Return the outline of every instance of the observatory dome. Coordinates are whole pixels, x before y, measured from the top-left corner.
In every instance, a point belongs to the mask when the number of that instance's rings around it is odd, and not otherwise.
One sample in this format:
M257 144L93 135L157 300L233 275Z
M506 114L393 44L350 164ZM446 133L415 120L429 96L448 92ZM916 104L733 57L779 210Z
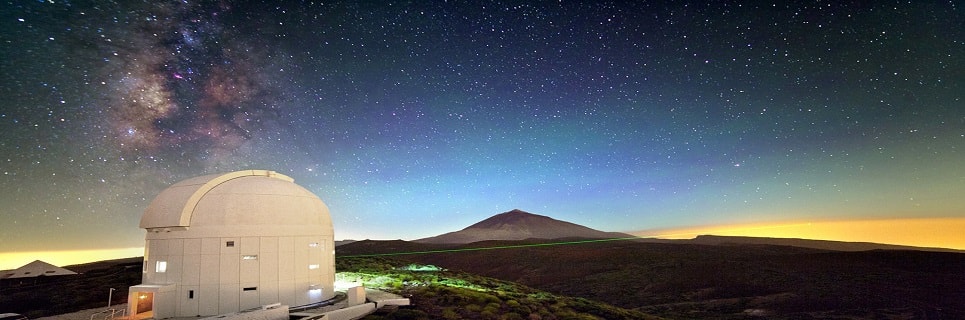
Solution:
M315 194L294 183L293 178L268 170L246 170L191 178L174 184L160 192L147 207L140 222L140 227L146 230L142 283L129 288L128 301L139 301L128 305L128 313L138 319L157 318L209 316L246 310L276 303L293 306L314 304L334 297L334 234L329 209Z
M222 174L202 176L182 181L165 189L150 203L142 217L140 227L152 232L189 231L181 235L190 236L192 230L207 230L227 237L234 233L241 233L247 236L258 236L276 227L286 226L290 235L298 235L297 229L312 229L316 235L321 229L331 232L332 224L328 208L316 195L295 183L290 177L269 170L246 170Z

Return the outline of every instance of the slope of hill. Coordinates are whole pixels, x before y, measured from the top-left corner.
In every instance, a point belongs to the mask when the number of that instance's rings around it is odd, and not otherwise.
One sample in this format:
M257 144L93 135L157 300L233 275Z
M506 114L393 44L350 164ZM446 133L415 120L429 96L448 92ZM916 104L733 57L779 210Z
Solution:
M738 319L756 315L779 319L840 318L858 319L871 318L907 319L912 318L965 318L965 254L959 253L894 250L879 250L850 252L758 244L704 245L688 243L655 243L636 241L585 242L574 245L533 246L533 239L525 241L487 241L490 250L479 250L478 243L459 246L430 253L401 255L399 259L510 281L560 295L581 297L668 318L693 318ZM347 245L339 251L360 254L379 251L377 242L369 242L364 249ZM408 252L417 251L417 247L407 246Z
M517 209L491 217L458 231L446 233L438 236L414 240L419 243L450 244L462 244L488 240L520 240L534 238L538 239L583 238L595 239L633 237L627 234L612 232L604 232L568 222L558 220L545 216L530 213Z
M382 316L377 314L363 318L363 320L392 319L594 319L611 319L615 320L648 319L657 320L661 318L637 311L616 307L602 302L553 294L518 284L461 272L441 270L432 266L415 265L400 259L367 257L363 258L338 258L336 267L339 271L336 277L339 281L361 283L367 288L375 288L408 297L413 302L410 306Z
M22 314L32 319L105 306L112 289L126 291L128 287L141 282L142 258L127 258L89 263L64 267L80 272L80 274L54 277L41 277L30 279L0 279L0 313L9 312ZM110 300L112 305L126 303L127 295L114 292Z

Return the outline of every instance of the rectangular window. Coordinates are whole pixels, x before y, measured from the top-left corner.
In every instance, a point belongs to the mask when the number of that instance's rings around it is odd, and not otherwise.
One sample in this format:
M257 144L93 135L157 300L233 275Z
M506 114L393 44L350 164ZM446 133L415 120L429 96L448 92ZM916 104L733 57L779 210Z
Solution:
M194 290L189 290L188 293L188 299L193 299L194 297Z
M235 242L233 241L227 241L226 243L226 247L233 247L235 246Z
M319 268L319 264L310 264L309 267L310 270L318 269Z
M242 258L242 260L257 260L258 256L256 255L243 255Z
M165 261L157 261L156 266L156 273L164 273L166 272L167 262Z
M253 291L257 290L257 287L247 287L243 288L243 291Z

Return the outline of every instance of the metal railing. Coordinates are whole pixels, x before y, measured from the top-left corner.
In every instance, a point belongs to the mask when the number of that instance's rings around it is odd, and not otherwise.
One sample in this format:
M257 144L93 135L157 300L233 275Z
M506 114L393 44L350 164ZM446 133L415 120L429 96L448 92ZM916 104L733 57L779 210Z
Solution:
M106 310L95 313L90 316L90 320L94 320L99 314L103 316L97 319L109 320L114 320L116 316L122 318L126 316L126 309L118 309L112 308Z

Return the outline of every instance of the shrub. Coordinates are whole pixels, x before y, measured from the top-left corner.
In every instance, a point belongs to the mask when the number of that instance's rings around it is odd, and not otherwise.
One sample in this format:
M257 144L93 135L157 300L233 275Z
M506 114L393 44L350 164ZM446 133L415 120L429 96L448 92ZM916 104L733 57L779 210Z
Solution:
M456 312L454 307L447 307L443 309L442 314L441 313L442 318L449 320L457 320L462 318L460 314Z
M420 310L410 309L400 309L386 316L386 319L391 320L426 320L430 319L429 315L425 312Z

